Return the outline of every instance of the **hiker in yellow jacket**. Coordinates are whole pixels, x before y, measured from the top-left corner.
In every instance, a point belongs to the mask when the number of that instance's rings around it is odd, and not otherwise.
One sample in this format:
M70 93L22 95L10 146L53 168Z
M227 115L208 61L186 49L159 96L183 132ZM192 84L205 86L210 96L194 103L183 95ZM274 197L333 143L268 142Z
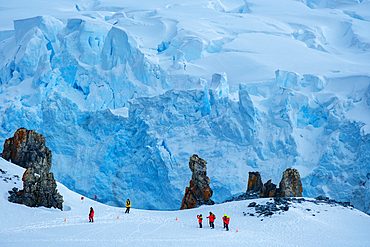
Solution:
M125 213L129 213L131 206L130 200L128 199L127 198L126 205L126 209Z

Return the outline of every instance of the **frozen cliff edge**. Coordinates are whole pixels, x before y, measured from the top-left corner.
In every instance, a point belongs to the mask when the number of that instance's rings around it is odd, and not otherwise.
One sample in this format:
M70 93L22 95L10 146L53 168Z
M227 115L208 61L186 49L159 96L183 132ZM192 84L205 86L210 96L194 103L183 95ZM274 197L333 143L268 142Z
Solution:
M294 74L279 71L275 82L262 85L239 86L238 100L218 96L217 92L212 90L170 91L156 97L140 97L130 101L128 118L115 115L109 110L89 111L80 110L76 104L56 93L44 100L36 112L26 106L14 104L7 108L1 125L10 129L15 127L21 118L26 128L35 128L44 135L55 158L53 170L57 180L89 197L98 194L100 199L109 204L123 206L126 197L134 198L138 208L177 209L183 195L183 190L190 176L185 163L194 152L208 158L211 185L214 191L213 200L221 201L245 189L248 172L255 169L276 181L280 180L279 174L290 166L300 170L305 196L325 195L338 200L349 201L358 208L366 212L369 198L369 135L365 130L365 123L345 117L351 113L364 110L367 106L370 78L352 78L326 79L328 89L331 84L352 82L358 90L349 97L341 99L341 95L319 91L306 95L295 90L301 90L320 79L307 80L308 76L300 77ZM36 125L26 119L38 119Z
M14 34L2 40L0 51L0 124L0 146L21 126L35 130L44 136L54 158L53 172L57 180L71 189L91 198L95 195L104 203L122 206L128 197L137 208L156 209L176 209L180 207L184 189L191 177L187 165L189 157L196 154L208 161L208 173L214 193L211 200L222 201L245 190L249 172L255 170L277 183L283 171L290 167L298 169L301 175L305 196L314 197L321 195L348 202L369 214L370 189L369 134L370 76L364 75L329 77L278 70L270 81L229 86L227 73L213 72L212 78L203 78L182 73L187 63L202 58L204 51L214 53L221 49L227 39L215 40L211 42L176 29L170 21L155 24L167 28L166 37L158 43L157 54L146 53L130 32L118 24L128 22L124 14L117 14L105 20L86 18L69 19L64 23L50 16L42 16L14 22ZM165 67L156 63L156 57L171 57L170 65ZM128 108L128 115L121 116L112 114L113 109Z

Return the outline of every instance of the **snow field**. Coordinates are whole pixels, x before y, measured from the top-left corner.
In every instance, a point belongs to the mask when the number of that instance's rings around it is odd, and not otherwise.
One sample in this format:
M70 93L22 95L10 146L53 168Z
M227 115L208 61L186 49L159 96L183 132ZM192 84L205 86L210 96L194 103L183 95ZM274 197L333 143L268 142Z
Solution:
M64 211L44 208L30 208L23 205L14 204L7 201L7 191L14 187L14 183L6 182L0 179L0 247L43 246L54 247L67 246L189 246L279 246L283 247L296 246L351 246L355 247L370 246L370 217L358 210L324 204L317 205L309 202L295 203L290 207L289 211L269 217L244 216L242 212L253 213L255 209L247 206L252 200L260 204L270 201L270 199L249 200L219 204L187 210L167 211L143 210L135 209L135 201L129 215L124 213L125 208L120 208L108 206L87 198L81 199L81 195L69 190L58 182L58 189L64 198ZM0 169L6 172L7 177L17 175L21 177L24 169L0 159ZM222 227L222 217L226 212L230 217L230 229L227 233ZM206 218L211 210L216 216L215 229L210 229ZM88 214L90 206L95 209L94 223L88 223ZM203 228L199 230L196 215L203 214ZM22 181L17 181L16 186L21 188Z

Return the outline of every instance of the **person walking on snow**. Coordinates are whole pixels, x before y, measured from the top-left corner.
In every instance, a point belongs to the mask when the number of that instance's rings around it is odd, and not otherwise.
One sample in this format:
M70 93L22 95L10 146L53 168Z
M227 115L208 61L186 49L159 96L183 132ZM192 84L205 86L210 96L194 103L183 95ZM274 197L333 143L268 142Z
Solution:
M127 199L126 203L125 206L126 204L126 209L125 213L129 213L131 206L130 200L128 199Z
M225 227L227 232L229 229L229 227L228 227L230 219L229 220L229 215L227 215L226 217L225 215L224 226L225 226L224 229Z
M226 219L227 217L225 213L223 219L222 217L223 223L223 227L225 230L226 226Z
M203 217L202 219L202 214L198 215L197 214L197 218L199 223L199 227L202 228L202 223Z
M211 228L214 228L214 222L216 218L216 217L212 212L208 213L211 214L206 218L209 218L209 223Z
M90 207L89 220L89 222L94 222L93 218L94 216L94 211L92 207Z

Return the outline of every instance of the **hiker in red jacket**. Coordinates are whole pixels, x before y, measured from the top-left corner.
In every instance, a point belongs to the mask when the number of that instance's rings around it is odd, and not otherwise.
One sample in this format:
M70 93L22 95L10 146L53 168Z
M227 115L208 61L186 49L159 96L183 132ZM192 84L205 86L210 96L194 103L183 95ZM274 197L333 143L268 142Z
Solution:
M197 218L199 223L199 227L202 228L202 223L203 217L202 219L202 214L198 215L197 214Z
M224 221L224 229L225 227L227 232L229 229L228 227L230 219L229 220L229 215L223 217Z
M227 216L225 213L223 218L222 216L223 223L223 227L225 230L226 226L226 220Z
M216 218L216 217L212 212L208 213L211 214L206 218L209 218L209 223L211 228L214 228L214 222Z
M94 222L93 218L94 216L94 211L92 207L90 207L89 220L89 222Z

